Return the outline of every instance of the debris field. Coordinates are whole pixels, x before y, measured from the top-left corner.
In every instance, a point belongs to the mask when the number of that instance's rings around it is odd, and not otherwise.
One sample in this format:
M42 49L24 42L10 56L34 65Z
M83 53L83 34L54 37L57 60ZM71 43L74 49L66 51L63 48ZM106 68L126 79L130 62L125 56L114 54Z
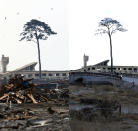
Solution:
M60 131L58 130L66 131L70 130L69 123L69 110L68 108L69 92L67 88L61 88L59 87L55 89L43 88L39 88L39 85L32 82L32 79L25 79L23 76L19 75L15 75L15 76L11 78L8 82L0 87L0 124L1 122L0 130L4 130L2 131L9 130L34 130L32 131L39 130L45 130Z

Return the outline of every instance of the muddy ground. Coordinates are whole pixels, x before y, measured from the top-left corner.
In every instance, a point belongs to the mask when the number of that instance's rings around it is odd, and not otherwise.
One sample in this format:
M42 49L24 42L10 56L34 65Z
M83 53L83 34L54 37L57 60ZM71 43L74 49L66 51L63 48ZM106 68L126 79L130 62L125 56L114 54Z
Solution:
M135 88L124 88L126 87L120 88L115 87L117 86L107 85L91 85L87 86L81 85L70 85L69 89L70 91L70 100L69 105L70 117L71 121L70 122L71 130L74 131L117 131L115 130L122 131L137 131L138 129L138 91L137 87Z

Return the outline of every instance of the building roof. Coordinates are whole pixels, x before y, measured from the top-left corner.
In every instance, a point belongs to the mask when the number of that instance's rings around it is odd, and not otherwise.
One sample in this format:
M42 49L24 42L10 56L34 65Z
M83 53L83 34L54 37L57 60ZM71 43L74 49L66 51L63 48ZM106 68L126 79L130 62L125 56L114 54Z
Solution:
M13 72L18 71L31 71L35 70L35 65L36 67L37 62L33 62L29 64L28 64L14 70L13 71Z
M110 60L107 60L103 61L92 66L107 66L107 65L109 61Z

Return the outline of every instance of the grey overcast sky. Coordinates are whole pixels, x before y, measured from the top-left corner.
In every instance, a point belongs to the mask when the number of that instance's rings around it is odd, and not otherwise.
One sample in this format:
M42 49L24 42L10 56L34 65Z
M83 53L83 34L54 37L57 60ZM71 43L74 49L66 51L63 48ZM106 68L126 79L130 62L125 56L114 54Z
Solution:
M45 41L40 41L42 62L42 70L55 70L76 69L81 67L83 63L82 58L84 54L89 55L88 65L94 64L103 60L110 59L109 40L107 35L94 35L96 30L98 26L98 22L102 19L106 17L110 17L119 21L128 31L126 32L118 32L113 35L113 57L115 65L138 65L137 57L138 55L138 34L137 32L138 28L137 24L138 22L138 18L137 14L138 10L138 0L0 0L0 56L3 54L10 57L10 62L7 69L12 70L34 61L38 61L37 58L37 49L35 43L25 41L19 42L20 37L19 36L23 29L23 25L28 21L32 19L37 19L46 22L54 31L59 34L51 36Z
M19 35L23 30L23 26L24 24L32 19L36 19L42 21L46 23L51 27L53 31L57 32L57 35L55 35L49 36L48 40L42 41L40 41L41 54L42 68L44 70L61 70L68 69L69 62L68 39L68 5L66 0L0 0L0 57L3 53L5 56L9 56L10 59L8 67L8 70L12 70L32 62L38 61L37 50L37 46L34 42L19 41L20 37ZM36 68L38 69L38 65Z
M92 65L104 60L109 59L110 59L110 52L109 39L107 35L96 35L95 37L95 30L96 30L98 26L98 22L106 17L110 17L119 21L123 26L125 28L129 31L125 32L117 32L113 35L112 39L113 45L113 54L114 64L117 65L137 65L138 67L138 62L137 58L138 54L138 25L137 27L138 21L138 0L70 0L70 4L69 2L70 8L70 16L69 20L70 30L69 29L70 35L69 40L70 52L72 53L69 53L70 57L70 62L69 60L70 68L73 69L79 68L81 67L83 63L82 58L84 54L89 55L89 58L88 65Z

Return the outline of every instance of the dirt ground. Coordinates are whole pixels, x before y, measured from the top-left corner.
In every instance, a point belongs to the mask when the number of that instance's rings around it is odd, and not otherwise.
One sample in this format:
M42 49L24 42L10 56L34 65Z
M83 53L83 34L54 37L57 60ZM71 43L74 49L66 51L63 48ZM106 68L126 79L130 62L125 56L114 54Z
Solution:
M70 122L71 130L74 131L117 131L115 130L122 131L137 131L138 129L138 91L137 87L129 89L130 88L118 88L114 86L108 85L93 85L89 86L79 85L70 85L69 89L70 91L70 100L69 105L70 117L71 121ZM106 103L107 104L103 106L109 107L108 104L117 103L115 106L119 107L121 104L121 112L119 112L119 108L116 109L112 111L113 110L107 110L110 108L97 108L97 102L95 107L94 102L95 101ZM82 102L83 99L83 104Z

